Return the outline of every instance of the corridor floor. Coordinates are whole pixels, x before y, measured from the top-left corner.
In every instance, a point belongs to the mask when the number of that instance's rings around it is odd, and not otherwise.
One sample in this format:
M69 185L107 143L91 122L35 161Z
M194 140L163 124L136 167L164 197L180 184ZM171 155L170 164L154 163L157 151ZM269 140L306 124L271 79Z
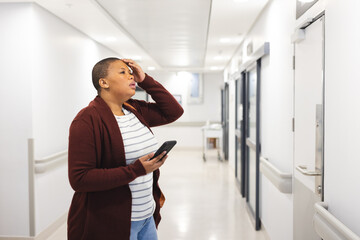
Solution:
M161 174L159 183L166 198L165 204L161 211L162 215L162 220L159 226L158 232L159 240L267 240L268 238L263 230L259 231L255 231L247 212L245 200L241 196L236 186L234 175L227 162L221 162L217 160L215 151L209 151L206 162L203 161L201 151L194 151L176 150L176 148L169 155L168 159L161 169ZM49 240L62 240L66 239L66 225L64 224L60 229L49 238Z

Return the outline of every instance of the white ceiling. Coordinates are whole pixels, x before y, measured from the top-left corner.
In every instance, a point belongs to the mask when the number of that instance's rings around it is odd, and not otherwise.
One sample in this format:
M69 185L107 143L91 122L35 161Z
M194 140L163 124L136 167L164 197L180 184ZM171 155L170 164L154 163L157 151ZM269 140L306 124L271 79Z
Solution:
M136 59L144 69L153 68L160 70L170 70L177 71L181 70L196 71L218 71L223 70L241 42L244 36L251 27L268 0L38 0L8 1L0 0L0 2L35 2L95 40L118 53L120 57Z

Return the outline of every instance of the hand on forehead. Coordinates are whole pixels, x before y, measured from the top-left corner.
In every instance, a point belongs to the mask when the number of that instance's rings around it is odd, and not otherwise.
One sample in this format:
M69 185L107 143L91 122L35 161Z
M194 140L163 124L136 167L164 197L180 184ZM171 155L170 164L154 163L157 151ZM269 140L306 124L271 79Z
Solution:
M122 62L126 65L130 72L131 73L133 73L133 69L129 66L128 61L129 63L129 59L121 59Z

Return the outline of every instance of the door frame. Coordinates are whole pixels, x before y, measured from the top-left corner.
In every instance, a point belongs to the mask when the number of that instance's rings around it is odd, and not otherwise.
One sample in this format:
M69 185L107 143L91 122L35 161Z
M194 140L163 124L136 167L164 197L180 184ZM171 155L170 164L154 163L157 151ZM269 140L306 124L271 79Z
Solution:
M223 148L222 150L224 155L224 159L227 160L228 160L229 147L229 85L226 81L224 84L224 88L221 91L222 111L222 118L223 138Z
M246 152L246 126L247 122L245 117L246 115L246 71L242 71L239 78L235 81L236 93L235 115L236 131L240 131L235 136L235 145L236 143L235 152L235 175L238 187L243 198L247 195L245 193L246 185L246 172L245 170L246 166L245 162L246 156L245 150ZM242 110L241 115L242 117L240 123L238 120L239 112L238 113L239 105L242 105ZM240 156L238 156L238 150L240 147ZM240 172L238 172L238 163L240 166ZM238 134L240 134L240 141L238 140L239 138ZM238 121L240 125L238 127Z
M256 135L255 150L256 155L255 162L255 209L252 208L249 201L249 180L250 173L249 165L250 167L249 159L250 145L246 142L245 161L246 169L245 167L246 174L245 192L246 198L247 208L253 218L253 222L256 231L261 229L261 223L259 209L260 201L260 157L261 151L260 128L261 112L260 106L261 100L260 96L261 92L261 57L255 61L255 66L247 69L246 74L246 128L246 140L250 139L249 138L249 132L250 128L249 125L249 110L250 106L249 99L250 96L249 91L249 80L250 80L249 76L251 71L255 68L256 74L256 130L255 137Z
M242 193L246 200L246 207L256 230L260 230L261 226L259 202L260 198L260 170L259 172L260 164L260 160L259 162L261 151L260 135L261 131L260 126L261 117L260 119L261 107L260 99L261 81L261 68L262 58L270 54L270 46L269 42L265 42L248 58L250 59L240 65L238 71L241 75L241 79L243 84L243 92L242 96L243 110L243 118L244 124L242 124L242 156L242 162L243 166L242 172L243 180L243 189ZM254 64L256 68L257 82L256 92L257 96L256 103L256 143L251 145L255 145L256 155L256 160L255 169L256 173L255 180L256 181L255 186L255 207L254 212L249 204L249 147L247 141L249 134L249 92L248 90L249 86L248 82L249 78L249 71L254 69Z
M321 173L322 179L316 181L321 181L321 185L322 187L320 197L321 201L325 200L324 199L324 163L325 129L325 74L325 10L315 17L307 21L306 21L297 28L296 31L302 30L303 31L308 27L314 23L322 18L322 55L322 83L321 95L322 101L322 111L321 115L322 119L322 140L321 138L322 143L321 164ZM295 114L295 96L296 92L295 85L296 87L295 80L295 70L296 72L295 63L295 58L296 54L295 50L295 46L298 42L294 40L294 62L293 66L294 72L294 82L293 86L294 86L293 92L294 98L293 109ZM295 131L294 123L296 120L294 114L293 119L293 131ZM295 152L295 132L294 133L294 141L293 152ZM301 40L305 38L305 34ZM296 168L295 163L294 166Z
M235 82L235 177L237 185L241 192L241 175L238 177L240 173L238 171L239 164L241 168L241 164L238 160L239 156L238 155L238 151L239 147L241 150L241 140L242 142L241 136L241 132L238 123L238 115L239 101L239 97L240 91L239 89L241 85L240 79L236 79ZM239 137L240 137L240 141L239 142ZM240 131L240 134L239 132L237 131ZM240 157L241 159L241 154Z
M307 194L306 186L302 186L303 182L298 178L296 177L294 172L294 182L293 193L294 201L293 212L294 210L293 219L294 224L293 235L293 239L303 239L302 233L307 231L311 226L301 224L310 220L309 214L310 215L315 213L308 212L313 210L313 206L309 203L313 203L324 200L324 173L325 133L325 58L325 10L315 17L307 21L298 27L294 33L301 37L294 37L293 41L294 45L294 76L293 78L294 82L293 87L294 85L293 93L294 97L293 106L294 110L293 121L293 126L294 136L293 147L294 171L298 171L305 175L312 176L321 173L320 177L315 177L315 184L311 190L316 192L311 195L311 196ZM295 129L296 120L295 116L296 108L296 66L296 44L306 38L305 29L321 19L322 21L322 50L321 48L322 54L320 61L322 66L321 87L321 113L319 114L321 117L321 122L320 127L316 133L318 134L320 130L320 143L315 143L315 147L316 149L314 157L320 157L320 167L317 163L315 166L321 168L321 172L317 170L313 171L308 171L305 167L305 171L301 171L301 167L297 165L295 153L296 152ZM314 233L310 236L319 239L314 229ZM321 193L317 192L319 183L321 183ZM320 154L318 148L321 143L321 152ZM300 229L295 226L305 226Z

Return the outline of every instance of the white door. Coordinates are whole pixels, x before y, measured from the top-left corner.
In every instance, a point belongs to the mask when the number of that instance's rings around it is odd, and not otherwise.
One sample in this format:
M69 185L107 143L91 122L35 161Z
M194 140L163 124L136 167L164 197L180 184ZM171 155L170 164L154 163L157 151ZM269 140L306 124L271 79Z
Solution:
M320 239L313 229L312 220L314 213L314 203L322 200L323 167L323 115L324 83L324 15L300 31L304 34L305 38L295 44L295 62L294 97L294 184L293 192L294 194L294 240L305 240Z

